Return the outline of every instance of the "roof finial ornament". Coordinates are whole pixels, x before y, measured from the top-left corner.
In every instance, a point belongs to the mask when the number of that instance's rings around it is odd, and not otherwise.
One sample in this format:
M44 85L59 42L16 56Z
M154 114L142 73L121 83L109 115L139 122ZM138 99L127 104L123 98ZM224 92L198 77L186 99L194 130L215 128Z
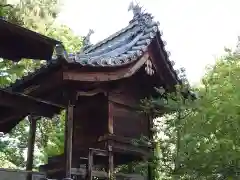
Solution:
M83 37L83 45L80 51L83 52L84 51L92 45L90 41L90 39L91 35L95 32L94 31L93 29L89 29L89 31L87 35Z
M134 18L139 17L142 13L142 7L139 6L139 3L136 3L136 5L132 2L134 1L132 1L129 6L128 11L133 11Z
M62 45L64 44L58 44L55 46L55 50L57 58L63 58L67 60L68 60L68 54L64 46Z
M135 2L137 3L131 2L129 6L128 11L133 11L133 19L129 22L132 23L137 21L140 26L141 29L144 30L146 25L151 24L153 19L152 15L148 13L145 12L145 10L143 10L143 7L140 7L139 3Z

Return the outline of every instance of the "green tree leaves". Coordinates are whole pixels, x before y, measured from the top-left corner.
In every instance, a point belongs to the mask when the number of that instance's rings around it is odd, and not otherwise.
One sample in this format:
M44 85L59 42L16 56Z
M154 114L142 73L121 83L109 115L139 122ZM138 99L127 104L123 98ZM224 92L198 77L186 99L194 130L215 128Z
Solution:
M163 97L160 93L159 99L150 100L151 103L148 102L147 108L151 107L155 117L162 117L156 121L155 126L160 149L160 165L159 170L163 176L159 179L165 179L170 176L173 179L238 179L240 175L240 139L239 135L240 127L240 111L239 107L240 97L240 87L239 83L240 73L240 56L227 50L227 54L217 61L215 65L209 68L202 80L204 86L194 89L199 94L199 98L193 101L183 98L180 90L175 93L167 94L164 98L166 103L163 103ZM166 109L171 109L174 111L168 111L162 116L163 108L159 108L159 104Z

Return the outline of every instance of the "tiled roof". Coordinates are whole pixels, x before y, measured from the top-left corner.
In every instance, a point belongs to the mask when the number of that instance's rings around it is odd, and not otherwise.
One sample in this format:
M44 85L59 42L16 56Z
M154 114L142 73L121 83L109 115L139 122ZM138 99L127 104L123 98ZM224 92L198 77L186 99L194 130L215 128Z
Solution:
M78 63L83 66L108 67L113 67L125 65L136 61L146 52L148 47L153 39L157 39L161 41L162 47L159 51L163 51L164 57L169 67L171 72L173 72L174 76L178 79L175 71L172 66L173 64L168 60L169 53L165 49L166 42L162 40L160 36L163 34L158 30L159 23L154 21L151 14L142 12L141 8L137 5L132 8L134 16L132 20L130 21L128 26L124 28L105 39L101 41L94 45L91 45L89 41L90 36L93 32L91 29L88 37L85 37L85 41L84 46L80 52L75 53L71 54L67 54L62 46L56 47L56 51L58 55L64 58L70 63ZM29 74L11 85L7 89L15 87L22 83L31 79L38 74L50 70L50 66L51 67L57 66L61 64L58 59L54 59L47 65L42 67L34 72Z
M128 26L119 31L107 38L94 45L91 45L82 52L72 54L68 56L69 61L79 63L84 66L88 65L89 66L117 66L127 64L132 62L136 60L143 55L146 50L148 46L155 37L157 33L159 33L158 27L158 23L153 21L153 17L150 14L142 12L141 9L137 9L137 12L134 11L134 15L133 20L131 20ZM141 8L137 6L135 8Z

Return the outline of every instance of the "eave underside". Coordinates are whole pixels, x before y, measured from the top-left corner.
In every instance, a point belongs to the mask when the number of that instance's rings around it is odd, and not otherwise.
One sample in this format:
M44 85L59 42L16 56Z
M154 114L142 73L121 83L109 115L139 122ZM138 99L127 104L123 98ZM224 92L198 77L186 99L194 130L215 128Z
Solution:
M9 92L4 90L0 90L0 112L1 116L0 121L0 132L8 133L6 132L8 132L14 127L25 117L30 114L32 115L39 116L47 117L51 118L53 115L58 113L61 111L62 107L57 106L52 103L30 97L25 95L14 93Z
M4 20L0 18L0 40L1 38L0 45L0 58L2 58L14 61L19 61L23 58L31 59L46 60L51 60L52 58L53 51L56 44L60 44L60 42L42 35L35 32L11 23Z

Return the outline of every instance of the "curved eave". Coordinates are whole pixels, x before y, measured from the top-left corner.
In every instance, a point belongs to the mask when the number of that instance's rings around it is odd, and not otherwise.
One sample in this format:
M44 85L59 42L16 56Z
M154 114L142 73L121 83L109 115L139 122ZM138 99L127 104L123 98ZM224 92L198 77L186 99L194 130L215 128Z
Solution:
M104 67L109 69L109 71L108 72L102 70L102 68L96 67L91 67L93 71L92 72L90 71L84 72L79 70L79 68L69 69L63 72L63 79L66 80L76 81L89 82L102 82L113 81L122 79L127 78L131 76L141 68L148 59L149 58L149 54L148 53L144 53L138 60L131 63L120 66L108 67ZM103 71L95 71L93 70L98 68L100 69ZM83 68L86 67L85 65Z
M156 38L159 50L160 51L162 52L163 56L162 55L162 60L165 62L166 66L168 69L170 74L175 82L175 84L180 84L181 82L177 74L172 65L170 60L169 59L169 53L170 52L166 51L165 47L166 43L165 45L166 42L163 41L160 36L161 34L162 33L158 32Z

